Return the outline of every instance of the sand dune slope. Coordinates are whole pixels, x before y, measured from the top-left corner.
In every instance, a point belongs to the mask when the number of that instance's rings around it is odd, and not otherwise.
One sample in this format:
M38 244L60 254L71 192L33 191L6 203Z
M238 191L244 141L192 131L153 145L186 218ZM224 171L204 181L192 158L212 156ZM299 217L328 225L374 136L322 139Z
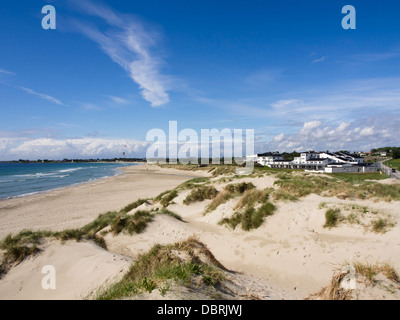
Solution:
M1 281L0 290L0 300L12 300L16 299L21 300L27 299L32 300L64 300L81 299L86 297L97 289L102 285L108 283L117 279L127 271L131 263L130 258L111 253L99 247L91 242L68 242L64 244L55 241L46 244L44 251L35 257L30 258L10 270ZM56 290L44 290L42 287L42 279L47 275L42 273L42 268L47 265L51 265L55 267L56 273Z

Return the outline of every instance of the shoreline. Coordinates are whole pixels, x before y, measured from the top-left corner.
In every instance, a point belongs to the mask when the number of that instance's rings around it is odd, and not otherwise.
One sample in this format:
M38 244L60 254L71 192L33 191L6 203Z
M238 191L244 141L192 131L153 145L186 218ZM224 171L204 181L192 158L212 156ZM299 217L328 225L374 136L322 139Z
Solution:
M76 183L60 187L48 189L46 190L29 193L5 198L0 198L0 202L15 199L19 199L35 195L42 194L53 191L61 190L61 189L87 184L95 182L99 180L115 177L124 174L123 169L127 167L135 166L143 164L144 163L132 163L132 165L128 166L120 167L116 167L115 170L120 170L120 173L118 173L112 176L107 176L96 178L95 179ZM89 162L92 163L107 163L105 162Z
M0 200L0 240L10 233L16 233L25 229L58 231L81 226L92 221L99 215L109 211L116 211L141 198L151 198L166 190L171 189L191 178L198 178L200 174L177 172L173 169L167 170L145 164L125 167L118 167L123 173L115 176L102 178L76 185L72 185L18 198ZM50 213L55 210L54 216Z

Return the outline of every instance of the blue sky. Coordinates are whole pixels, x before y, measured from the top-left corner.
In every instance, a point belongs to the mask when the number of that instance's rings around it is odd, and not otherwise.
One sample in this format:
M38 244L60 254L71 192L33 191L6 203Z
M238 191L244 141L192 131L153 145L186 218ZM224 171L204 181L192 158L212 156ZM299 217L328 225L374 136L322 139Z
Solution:
M256 151L331 150L347 149L354 151L389 145L399 145L400 121L400 63L399 22L400 5L398 1L339 0L277 1L194 0L98 1L83 0L43 1L20 0L1 3L0 11L0 160L77 157L82 158L120 156L124 151L129 156L144 156L146 148L146 133L155 127L167 131L169 121L177 120L179 129L192 128L200 133L200 129L254 129L256 134ZM357 30L344 30L341 26L342 6L352 4L357 9ZM42 7L49 4L57 9L57 30L42 30Z

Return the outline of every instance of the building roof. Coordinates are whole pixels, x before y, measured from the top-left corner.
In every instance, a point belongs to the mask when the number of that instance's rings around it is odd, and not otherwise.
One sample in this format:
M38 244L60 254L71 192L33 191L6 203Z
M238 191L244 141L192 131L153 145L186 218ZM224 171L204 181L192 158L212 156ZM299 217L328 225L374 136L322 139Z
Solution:
M277 156L283 156L282 154L278 153L270 152L266 152L268 153L258 154L259 158L260 157Z

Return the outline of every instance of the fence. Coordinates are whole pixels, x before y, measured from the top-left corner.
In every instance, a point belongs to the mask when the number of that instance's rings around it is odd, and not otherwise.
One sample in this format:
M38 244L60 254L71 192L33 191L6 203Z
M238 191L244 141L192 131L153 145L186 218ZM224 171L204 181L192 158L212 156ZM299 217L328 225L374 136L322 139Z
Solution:
M389 167L382 164L384 163L380 162L377 162L378 169L379 169L389 177L392 177L392 168Z

